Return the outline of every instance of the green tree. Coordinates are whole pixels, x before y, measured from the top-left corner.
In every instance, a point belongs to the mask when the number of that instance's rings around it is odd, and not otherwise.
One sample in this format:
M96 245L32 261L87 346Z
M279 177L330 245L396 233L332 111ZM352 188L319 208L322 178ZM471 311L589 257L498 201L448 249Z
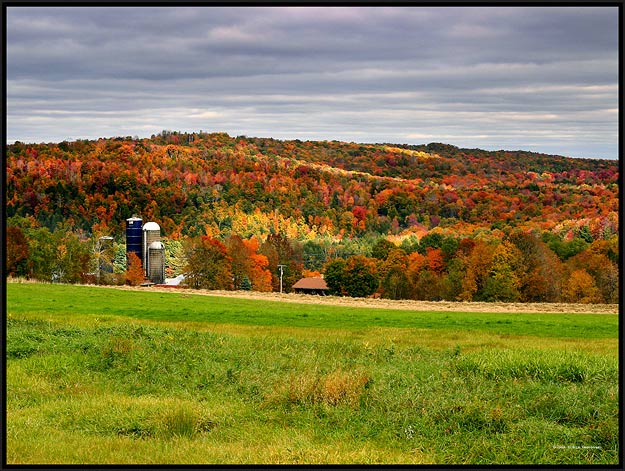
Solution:
M38 280L50 282L52 280L55 269L56 253L56 248L53 240L53 235L49 229L45 227L30 230L28 236L29 250L28 267L28 271L31 277Z
M447 263L453 259L456 255L456 253L459 247L459 242L457 238L451 237L445 237L441 243L440 247L443 257L444 262Z
M449 261L447 269L447 274L444 280L444 292L443 299L454 301L459 300L460 293L462 292L462 282L465 272L464 259L461 257L457 257Z
M416 280L414 280L413 291L415 299L430 301L439 301L443 299L445 288L444 278L443 275L438 274L430 270L426 269L418 273Z
M168 277L175 277L184 273L184 269L187 263L186 256L183 244L181 240L178 240L163 238L162 242L165 248L165 255L166 273Z
M29 246L28 269L29 273L33 278L45 281L53 281L65 283L75 283L87 281L87 274L91 271L92 259L91 241L83 239L66 227L60 227L52 232L46 227L29 229L27 238Z
M430 232L421 239L419 243L419 247L418 251L423 255L425 255L428 247L434 248L436 249L441 247L443 243L444 237L439 233L434 233Z
M371 256L379 260L385 260L389 254L390 251L397 248L392 242L385 238L379 238L373 246L371 250Z
M410 254L419 251L419 242L418 238L414 235L410 235L410 236L406 238L401 242L400 247L402 249L409 255Z
M581 239L588 243L592 243L594 240L592 234L588 225L585 225L578 229L576 236Z
M113 274L121 274L125 273L127 266L127 258L126 247L124 243L114 243Z
M329 293L333 295L344 295L346 294L343 283L344 272L346 265L346 261L342 258L337 258L327 262L324 268L324 279L328 287Z
M313 240L308 240L303 243L303 258L304 268L313 271L318 271L322 270L324 265L328 259L329 255L329 249L327 241Z
M361 255L356 255L347 260L344 272L343 285L345 290L350 297L367 297L374 293L378 287L378 279L375 264L371 259Z
M590 244L581 238L574 238L569 241L564 241L558 236L550 232L544 232L541 238L553 252L557 254L561 261L565 261L574 256L584 251Z

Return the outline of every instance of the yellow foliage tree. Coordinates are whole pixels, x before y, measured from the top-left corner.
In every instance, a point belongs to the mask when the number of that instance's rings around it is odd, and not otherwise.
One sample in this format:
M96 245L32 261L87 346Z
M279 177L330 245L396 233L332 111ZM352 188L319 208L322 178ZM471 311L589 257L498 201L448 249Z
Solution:
M566 285L564 292L564 297L567 302L580 303L585 303L583 304L600 302L600 293L596 285L592 276L584 269L579 269L572 272Z

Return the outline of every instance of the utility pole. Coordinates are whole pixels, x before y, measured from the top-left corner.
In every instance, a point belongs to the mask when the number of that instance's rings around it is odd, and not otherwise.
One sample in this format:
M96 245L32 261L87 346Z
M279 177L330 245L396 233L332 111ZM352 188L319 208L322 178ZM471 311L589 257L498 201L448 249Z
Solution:
M280 270L280 293L284 292L283 291L283 272L286 265L278 265L278 267Z

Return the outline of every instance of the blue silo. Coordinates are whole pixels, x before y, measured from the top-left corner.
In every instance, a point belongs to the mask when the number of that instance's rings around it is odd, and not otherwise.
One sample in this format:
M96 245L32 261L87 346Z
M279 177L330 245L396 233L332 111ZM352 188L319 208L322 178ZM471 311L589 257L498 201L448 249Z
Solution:
M142 253L143 255L142 246L143 241L142 238L142 219L138 217L134 216L126 220L126 243L127 257L131 252L136 254L139 258L139 260L143 260Z

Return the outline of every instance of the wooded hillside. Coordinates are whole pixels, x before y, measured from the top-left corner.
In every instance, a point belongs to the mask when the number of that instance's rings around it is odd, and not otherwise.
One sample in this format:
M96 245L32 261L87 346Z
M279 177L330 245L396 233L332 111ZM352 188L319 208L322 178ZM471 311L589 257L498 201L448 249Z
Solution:
M16 143L7 147L7 215L32 216L51 229L64 220L86 231L105 228L122 235L124 221L134 213L158 222L168 236L195 235L233 231L243 236L264 236L275 225L297 239L312 232L356 236L368 233L397 234L403 231L427 231L441 225L464 233L478 227L501 229L529 225L549 230L575 230L581 221L589 227L595 238L616 233L618 205L618 165L617 161L575 159L524 152L468 150L441 144L422 146L369 145L339 142L280 141L272 139L230 137L226 134L183 134L164 132L149 139L118 138L33 145Z
M45 144L16 143L6 147L6 213L14 240L46 239L35 231L70 231L83 241L104 234L123 239L125 219L136 214L159 223L169 249L169 273L181 272L186 264L174 258L171 252L183 253L181 245L172 242L205 237L205 244L224 243L224 257L233 235L259 250L270 234L301 245L293 250L304 269L325 271L326 265L338 258L346 260L342 269L370 270L396 281L366 281L387 297L486 299L501 297L501 286L485 283L489 276L510 279L509 272L521 269L523 250L541 254L535 265L577 262L557 277L587 285L589 273L596 288L601 281L581 256L592 247L616 269L618 257L618 161L577 159L519 151L487 151L434 143L421 146L346 143L334 141L283 141L267 138L231 137L224 133L181 133L165 131L146 139L128 137ZM440 288L433 297L433 277L444 277L451 284L450 273L458 278L454 289ZM385 249L382 256L375 256L375 245L383 238L402 249L401 255ZM521 284L546 282L545 273L538 280L516 280L509 298L519 298ZM414 280L400 289L396 267L405 274L413 270ZM555 293L525 296L532 300L561 298L561 290L556 297ZM348 294L351 290L337 281L334 292ZM247 280L251 286L269 286L264 273L265 281ZM592 300L615 299L611 294L593 295ZM472 280L465 279L469 263L473 263ZM361 283L354 282L352 288L360 294ZM262 270L284 261L277 259ZM381 261L350 259L355 256ZM454 262L464 256L461 266ZM500 274L491 264L499 264Z

